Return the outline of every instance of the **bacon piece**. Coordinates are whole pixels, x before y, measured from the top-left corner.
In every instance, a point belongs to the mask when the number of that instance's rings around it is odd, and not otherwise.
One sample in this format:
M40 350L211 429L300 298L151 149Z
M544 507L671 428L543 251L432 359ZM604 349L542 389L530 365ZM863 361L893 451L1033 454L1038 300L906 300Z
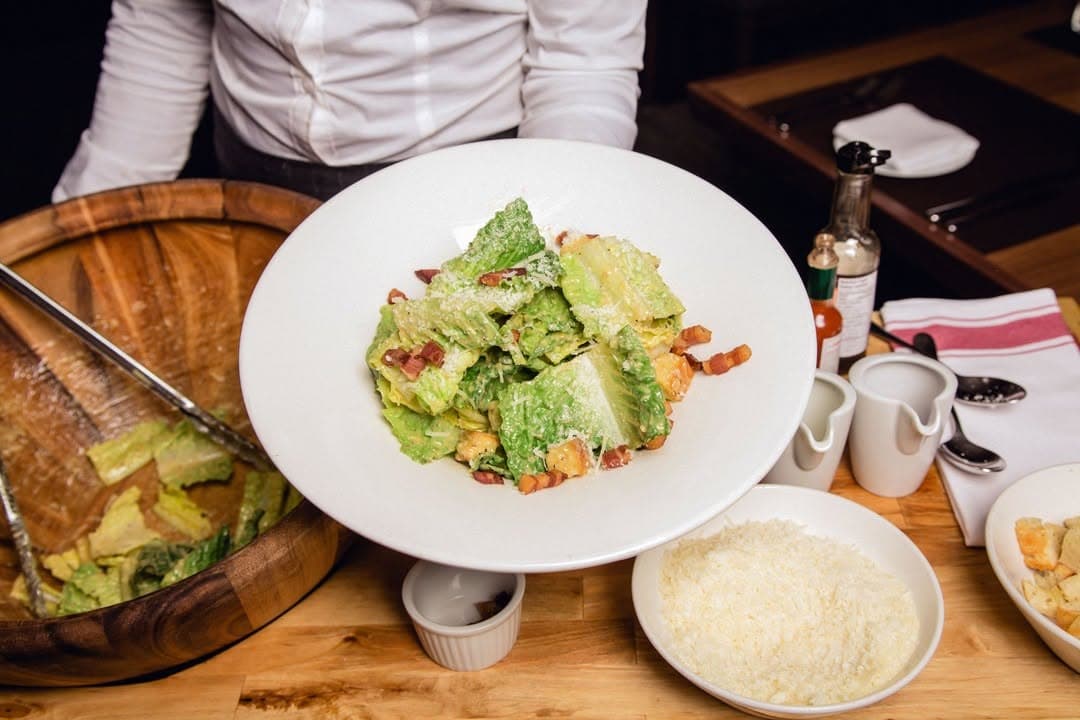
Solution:
M725 353L717 353L702 363L702 368L705 374L710 375L715 375L724 373L732 368L744 363L751 357L751 351L748 345L743 344Z
M400 368L407 378L411 380L416 380L427 364L426 360L418 355L410 355L400 367Z
M392 288L388 294L387 299L387 304L393 304L399 301L403 301L408 299L404 292L396 288Z
M471 474L474 480L482 484L503 484L504 478L496 472L490 471L475 471Z
M440 269L434 268L429 268L425 269L419 269L414 271L414 275L426 284L429 284L436 275L440 273Z
M567 477L566 474L555 470L532 474L524 474L519 478L518 485L518 490L523 494L530 494L535 491L557 486L563 483Z
M711 331L707 328L699 324L696 324L683 329L677 337L672 346L672 352L678 354L683 354L691 346L703 344L710 342L712 337Z
M436 341L429 341L416 353L428 363L437 367L442 367L445 357L445 351Z
M605 469L612 469L626 465L631 461L632 457L630 449L625 445L620 446L610 449L602 453L600 460L601 467Z
M562 230L554 239L555 246L562 247L568 235L568 231Z
M499 285L505 279L516 276L522 276L526 274L525 268L508 268L501 270L495 271L484 274L478 277L478 282L483 285L493 287Z
M688 362L691 368L695 371L703 371L703 362L690 353L685 353L683 356Z
M391 348L384 353L381 359L383 364L392 367L401 367L408 359L411 354L400 348Z

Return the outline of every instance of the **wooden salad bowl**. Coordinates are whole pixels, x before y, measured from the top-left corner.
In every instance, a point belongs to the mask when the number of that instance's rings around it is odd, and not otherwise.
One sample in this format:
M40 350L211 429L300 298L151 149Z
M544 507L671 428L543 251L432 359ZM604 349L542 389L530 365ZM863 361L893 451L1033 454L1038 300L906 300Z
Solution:
M186 180L113 190L40 209L0 224L0 259L202 407L224 412L230 425L252 438L241 396L237 363L240 330L247 301L263 269L286 235L319 205L315 199L263 185L211 180ZM196 660L250 634L292 606L323 579L350 544L353 535L305 500L252 543L186 580L127 602L75 615L37 620L9 594L20 569L6 523L0 519L0 684L46 686L98 684L156 673ZM51 319L5 290L0 295L0 453L37 553L61 552L97 525L106 503L127 485L157 481L141 471L114 486L103 485L84 454L86 449L147 419L179 420L181 416L108 362L95 355ZM235 476L229 483L208 483L188 489L191 498L207 510L215 527L234 522L243 484Z

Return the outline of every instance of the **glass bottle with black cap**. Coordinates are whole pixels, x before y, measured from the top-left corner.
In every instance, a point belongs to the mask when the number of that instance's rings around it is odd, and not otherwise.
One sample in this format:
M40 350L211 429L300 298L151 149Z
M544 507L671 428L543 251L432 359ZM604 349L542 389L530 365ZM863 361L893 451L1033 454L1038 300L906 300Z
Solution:
M836 151L837 176L829 223L820 232L835 237L834 249L838 255L836 305L843 318L843 329L841 334L839 372L843 373L857 360L865 355L873 309L881 247L878 237L869 224L872 185L875 167L884 163L891 155L890 150L876 149L865 142L849 142Z

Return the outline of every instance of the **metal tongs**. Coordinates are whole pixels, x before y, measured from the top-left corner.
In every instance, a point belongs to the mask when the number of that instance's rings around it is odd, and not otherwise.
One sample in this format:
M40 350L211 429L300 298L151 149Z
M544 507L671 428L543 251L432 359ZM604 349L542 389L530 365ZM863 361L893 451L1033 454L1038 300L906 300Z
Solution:
M244 461L263 471L273 470L274 466L268 455L255 444L178 391L23 278L5 264L0 263L0 284L13 291L50 316L82 341L91 349L115 364L128 375L189 418L196 429L224 447ZM40 617L44 615L44 601L29 538L0 462L0 494L19 556L20 565L27 582L33 613Z
M12 290L56 320L93 350L114 363L128 375L191 419L196 429L205 434L245 461L264 471L274 470L273 463L262 449L172 387L148 369L16 273L5 264L0 263L0 284Z
M26 582L31 611L35 617L41 618L47 615L45 598L40 577L38 573L31 542L4 468L2 460L0 460L0 501L7 519L21 569Z

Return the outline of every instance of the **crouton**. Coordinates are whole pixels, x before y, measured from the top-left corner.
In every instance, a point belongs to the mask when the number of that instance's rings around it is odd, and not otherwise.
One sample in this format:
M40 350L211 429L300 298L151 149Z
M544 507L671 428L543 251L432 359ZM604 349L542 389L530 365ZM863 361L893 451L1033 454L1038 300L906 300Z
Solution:
M1027 600L1037 612L1051 619L1055 618L1058 602L1052 589L1042 588L1027 580L1021 581L1021 588L1024 595Z
M1080 619L1077 619L1066 629L1069 634L1077 638L1080 638Z
M499 446L499 439L495 434L479 431L466 431L463 435L456 448L455 459L461 462L470 462L483 455L493 453Z
M593 466L591 451L584 441L579 438L571 438L571 439L549 448L546 454L546 467L548 471L559 471L567 477L575 477L587 474Z
M1058 585L1066 601L1080 601L1080 575L1074 574L1059 581Z
M657 381L663 392L665 399L672 401L679 401L684 397L689 388L695 372L685 356L672 353L664 353L653 360Z
M1016 521L1014 528L1017 540L1026 566L1038 570L1053 570L1057 564L1060 556L1062 539L1065 534L1065 526L1042 521L1038 518L1024 517Z
M1080 571L1080 527L1074 527L1066 530L1062 539L1059 559L1059 563L1076 572Z
M1067 601L1057 604L1055 615L1055 620L1059 627L1063 629L1068 629L1078 619L1080 619L1080 601Z
M1051 573L1054 576L1055 582L1068 578L1077 574L1074 570L1065 564L1060 560Z

